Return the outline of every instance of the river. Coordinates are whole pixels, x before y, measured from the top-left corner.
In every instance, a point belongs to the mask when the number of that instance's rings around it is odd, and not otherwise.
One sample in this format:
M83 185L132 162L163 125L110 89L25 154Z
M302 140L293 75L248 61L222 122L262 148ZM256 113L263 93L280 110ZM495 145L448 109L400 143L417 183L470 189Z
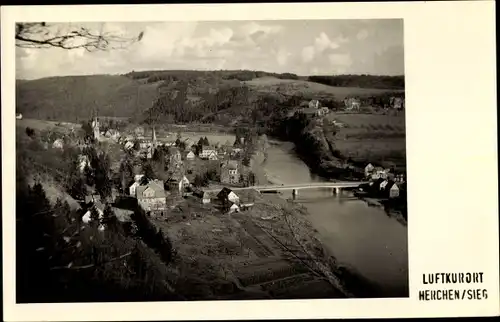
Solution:
M310 215L310 220L314 228L318 231L319 237L323 244L340 263L353 269L371 282L382 288L386 296L408 296L408 270L407 227L388 215L382 208L370 206L365 202L354 197L349 192L344 192L339 195L333 195L331 190L301 190L295 201L305 205ZM270 144L267 153L267 160L264 165L264 170L269 179L275 183L282 184L320 182L325 180L312 174L306 164L296 156L291 143ZM285 197L292 197L290 193Z

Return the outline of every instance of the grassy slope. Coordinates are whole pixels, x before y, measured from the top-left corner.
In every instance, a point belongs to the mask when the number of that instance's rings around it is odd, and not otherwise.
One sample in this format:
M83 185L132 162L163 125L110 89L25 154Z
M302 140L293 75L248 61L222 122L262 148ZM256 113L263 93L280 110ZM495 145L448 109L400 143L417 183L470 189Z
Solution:
M400 168L404 168L406 163L405 116L404 112L390 115L370 114L355 114L333 113L328 118L344 123L345 127L339 129L334 143L336 148L342 155L349 156L356 161L365 162L369 161L373 162L377 162L387 166L394 165Z
M19 82L16 90L17 104L17 110L22 113L24 117L41 119L70 121L74 122L78 120L89 118L93 109L98 108L100 115L111 116L121 116L130 117L150 108L156 97L157 91L157 83L147 84L143 81L130 79L124 76L97 75L93 76L81 76L55 77Z

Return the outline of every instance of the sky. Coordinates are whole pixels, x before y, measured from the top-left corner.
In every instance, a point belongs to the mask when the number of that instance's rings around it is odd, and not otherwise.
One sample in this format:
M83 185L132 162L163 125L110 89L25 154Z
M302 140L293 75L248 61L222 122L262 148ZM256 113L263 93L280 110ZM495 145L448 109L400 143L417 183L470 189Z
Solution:
M63 31L84 26L93 30L108 32L125 37L135 36L144 31L143 39L125 49L97 52L88 52L83 49L67 50L57 48L43 49L16 48L16 79L32 79L55 76L102 74L123 74L135 70L221 70L247 69L281 73L286 72L304 75L363 74L382 75L404 75L403 21L399 19L383 19L381 20L298 20L183 22L151 22L63 23L50 25L49 33L57 30Z

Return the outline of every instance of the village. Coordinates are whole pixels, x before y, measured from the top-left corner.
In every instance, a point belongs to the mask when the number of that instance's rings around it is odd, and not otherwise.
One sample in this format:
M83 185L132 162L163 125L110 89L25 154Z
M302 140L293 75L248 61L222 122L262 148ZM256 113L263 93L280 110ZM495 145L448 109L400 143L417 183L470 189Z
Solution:
M130 222L136 205L145 211L149 217L158 219L167 218L168 213L181 199L188 198L202 204L212 204L220 211L230 213L242 211L253 205L252 193L239 192L236 194L230 187L243 187L253 185L255 178L249 167L244 165L242 158L245 147L244 137L233 144L210 143L206 137L201 137L196 145L191 139L183 139L180 133L176 134L175 139L171 137L158 137L154 126L150 128L151 136L147 137L142 126L136 127L132 133L124 135L115 129L100 131L100 121L96 116L92 122L93 144L104 144L122 148L122 152L133 164L133 179L128 182L121 180L113 190L111 196L104 201L94 189L88 189L89 193L85 198L83 205L86 210L81 220L87 224L94 218L93 213L98 213L101 220L107 204L111 206L119 221ZM91 166L89 157L83 153L79 157L79 168L82 174ZM53 149L64 149L64 139L55 139L52 145ZM165 166L151 166L154 160ZM82 149L89 144L84 142ZM209 187L211 192L204 191ZM105 229L102 224L99 229ZM214 193L214 189L219 191Z

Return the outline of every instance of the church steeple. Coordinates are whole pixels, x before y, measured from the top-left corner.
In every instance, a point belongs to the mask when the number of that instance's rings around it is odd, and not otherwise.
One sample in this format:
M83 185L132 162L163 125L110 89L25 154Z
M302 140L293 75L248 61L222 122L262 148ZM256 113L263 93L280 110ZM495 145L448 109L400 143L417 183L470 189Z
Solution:
M153 149L156 149L157 147L157 142L155 128L153 124L152 131L152 145Z

